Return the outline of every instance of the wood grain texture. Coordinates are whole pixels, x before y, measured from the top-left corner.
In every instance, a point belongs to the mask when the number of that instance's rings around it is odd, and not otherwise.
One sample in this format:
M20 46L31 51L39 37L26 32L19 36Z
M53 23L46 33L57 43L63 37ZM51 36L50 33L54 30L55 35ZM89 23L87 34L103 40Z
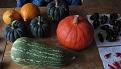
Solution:
M83 16L88 15L86 14L91 14L95 12L104 13L109 13L116 12L121 14L121 10L120 3L121 5L121 0L84 0L83 5L81 6L71 6L70 9L70 13L73 14L79 14ZM68 66L63 68L56 68L59 69L103 69L103 66L99 56L97 46L96 48L95 42L93 42L90 47L86 49L79 52L80 54L80 58L79 58ZM8 41L6 48L4 59L3 68L0 68L1 69L57 69L55 68L41 68L27 67L19 65L13 62L10 57L10 52L12 44L9 42ZM6 9L11 9L15 7L16 5L16 1L14 0L0 0L0 21L2 21L2 18L1 17L4 11L8 10ZM41 15L46 16L46 7L40 7L40 11ZM49 38L47 42L50 43L58 43L54 38L54 40ZM2 41L0 41L0 46L4 46L2 47L4 50L5 46L5 42L2 38ZM0 58L1 60L1 56Z
M6 41L2 38L0 36L0 68L2 68L3 61L4 57L5 48L6 44Z
M4 26L4 25L1 19L0 20L0 69L2 66L3 60L5 49L6 45L6 41L4 40L2 30ZM1 12L0 15L1 17Z

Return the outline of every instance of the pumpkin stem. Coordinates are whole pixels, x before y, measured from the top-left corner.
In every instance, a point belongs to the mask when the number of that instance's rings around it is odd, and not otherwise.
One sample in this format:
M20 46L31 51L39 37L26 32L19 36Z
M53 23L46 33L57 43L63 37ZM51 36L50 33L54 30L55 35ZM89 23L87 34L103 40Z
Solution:
M41 25L40 21L41 23L41 17L39 15L37 19L38 21L38 25Z
M55 0L55 7L59 7L58 4L58 0Z
M74 15L73 23L76 24L78 23L79 19L79 15Z
M14 24L15 24L17 20L14 20L11 24L11 28L14 29Z

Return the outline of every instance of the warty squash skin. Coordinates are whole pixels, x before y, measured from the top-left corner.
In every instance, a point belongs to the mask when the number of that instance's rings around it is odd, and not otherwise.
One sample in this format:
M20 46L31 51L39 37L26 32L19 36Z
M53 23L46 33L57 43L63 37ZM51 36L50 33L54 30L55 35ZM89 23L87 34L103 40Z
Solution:
M78 15L74 15L76 16L69 16L64 19L60 21L56 31L57 35L57 37L60 43L66 47L74 50L80 50L88 47L93 40L94 32L92 27L90 23L89 24L87 20L82 17Z

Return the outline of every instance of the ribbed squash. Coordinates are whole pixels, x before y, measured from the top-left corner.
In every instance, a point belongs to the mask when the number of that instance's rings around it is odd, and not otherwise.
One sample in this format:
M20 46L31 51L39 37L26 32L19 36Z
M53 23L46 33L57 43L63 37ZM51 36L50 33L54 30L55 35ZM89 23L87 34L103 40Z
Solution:
M66 65L71 62L72 58L73 57L75 57L70 52L58 47L51 45L45 44L47 43L40 42L36 40L36 41L33 39L25 37L24 37L17 39L13 44L13 45L11 49L11 57L13 61L19 64L26 66L42 67L61 67Z
M64 19L61 21L60 21L58 26L57 29L56 34L57 32L57 37L60 43L64 45L65 47L75 50L80 50L86 48L92 43L94 35L94 32L92 27L90 23L88 23L88 21L84 18L78 15L73 15L75 16L69 16Z
M31 3L26 3L28 4L23 5L21 9L21 14L24 20L24 21L28 21L32 19L40 14L38 7Z
M69 15L69 10L68 6L66 2L62 0L54 0L54 1L48 4L47 7L47 13L48 17L49 17L53 20L51 21L55 21L57 23L62 19Z
M25 26L23 21L22 21L15 20L10 23L11 24L6 25L3 31L4 37L6 40L13 42L17 39L21 37L23 37L27 36L27 34Z
M31 20L30 24L30 28L31 32L34 37L47 37L49 33L49 24L47 20L43 17L42 16L39 16L35 17L35 18Z

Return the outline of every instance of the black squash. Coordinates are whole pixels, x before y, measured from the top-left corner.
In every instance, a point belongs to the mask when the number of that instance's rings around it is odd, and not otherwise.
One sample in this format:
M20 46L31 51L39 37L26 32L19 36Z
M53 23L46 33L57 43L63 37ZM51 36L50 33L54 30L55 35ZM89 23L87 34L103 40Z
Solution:
M3 31L4 37L7 41L13 42L17 39L21 37L23 37L27 36L27 30L25 29L25 25L23 24L26 24L22 21L15 20L10 23L11 24L6 25Z
M35 37L47 37L49 32L49 24L47 20L43 17L41 16L37 16L39 17L35 17L35 18L31 20L29 27L30 25L31 34Z

